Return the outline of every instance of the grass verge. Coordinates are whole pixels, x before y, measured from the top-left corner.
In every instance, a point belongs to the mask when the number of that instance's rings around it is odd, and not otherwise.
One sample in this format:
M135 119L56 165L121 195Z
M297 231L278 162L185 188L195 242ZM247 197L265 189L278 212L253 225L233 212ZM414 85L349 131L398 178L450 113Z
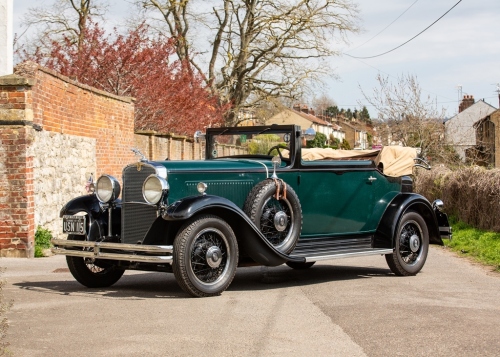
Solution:
M500 233L491 232L477 229L465 223L451 218L451 225L453 229L453 239L450 241L444 239L445 245L461 255L469 257L479 262L493 267L495 271L500 272Z

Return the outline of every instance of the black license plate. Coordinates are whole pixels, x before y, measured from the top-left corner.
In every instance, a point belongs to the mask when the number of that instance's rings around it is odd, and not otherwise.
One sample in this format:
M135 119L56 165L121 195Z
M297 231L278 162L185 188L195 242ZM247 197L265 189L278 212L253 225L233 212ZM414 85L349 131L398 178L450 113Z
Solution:
M63 218L63 233L65 234L80 235L86 235L86 216L84 215L78 216L68 215L64 215Z

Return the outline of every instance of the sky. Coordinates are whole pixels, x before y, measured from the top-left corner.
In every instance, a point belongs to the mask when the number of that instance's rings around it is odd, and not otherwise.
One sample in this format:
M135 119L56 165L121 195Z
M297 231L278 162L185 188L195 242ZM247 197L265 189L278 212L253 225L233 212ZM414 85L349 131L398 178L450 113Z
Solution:
M331 65L335 70L336 79L324 78L325 86L318 90L318 96L323 94L334 100L339 107L354 109L366 104L373 118L375 109L369 106L360 88L369 96L378 85L376 79L378 74L389 77L394 83L400 76L411 75L417 78L425 98L429 97L439 111L444 109L447 117L455 115L458 111L459 100L464 95L473 95L476 100L482 99L497 108L499 107L500 59L500 0L409 0L352 0L358 4L361 32L348 36L349 44L332 43L343 55L329 59ZM130 9L128 0L108 0L110 20L107 26L114 26L125 20ZM33 3L33 0L14 0L14 33L20 33L22 16ZM460 3L431 27L405 45L385 55L367 59L358 59L347 56L370 57L389 51L414 37L452 8L458 2ZM37 5L50 4L52 0L37 0Z

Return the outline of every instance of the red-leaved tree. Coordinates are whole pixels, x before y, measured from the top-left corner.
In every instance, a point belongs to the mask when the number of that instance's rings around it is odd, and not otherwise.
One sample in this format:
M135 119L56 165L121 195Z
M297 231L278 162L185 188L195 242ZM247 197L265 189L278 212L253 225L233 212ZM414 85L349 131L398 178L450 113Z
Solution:
M87 85L121 96L130 96L136 98L135 107L135 130L154 130L165 133L190 134L206 127L222 125L225 108L221 107L217 98L213 96L205 86L201 76L190 67L189 63L183 63L176 57L173 39L160 36L150 39L146 26L142 25L124 35L116 33L108 34L96 23L92 23L85 31L85 39L79 48L67 38L63 42L51 41L51 51L49 56L39 53L31 54L23 53L24 59L31 60Z

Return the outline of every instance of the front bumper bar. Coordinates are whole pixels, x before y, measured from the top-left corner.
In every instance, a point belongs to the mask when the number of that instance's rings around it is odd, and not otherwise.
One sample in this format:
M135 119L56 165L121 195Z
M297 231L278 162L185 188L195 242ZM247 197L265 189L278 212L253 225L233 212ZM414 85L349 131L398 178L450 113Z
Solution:
M52 239L53 246L52 251L55 254L88 258L125 261L132 262L167 264L172 264L173 258L172 254L174 246L144 245L128 244L104 242L80 241L74 240Z
M440 233L440 235L442 239L449 239L451 242L452 238L452 227L450 226L441 226L439 227Z

